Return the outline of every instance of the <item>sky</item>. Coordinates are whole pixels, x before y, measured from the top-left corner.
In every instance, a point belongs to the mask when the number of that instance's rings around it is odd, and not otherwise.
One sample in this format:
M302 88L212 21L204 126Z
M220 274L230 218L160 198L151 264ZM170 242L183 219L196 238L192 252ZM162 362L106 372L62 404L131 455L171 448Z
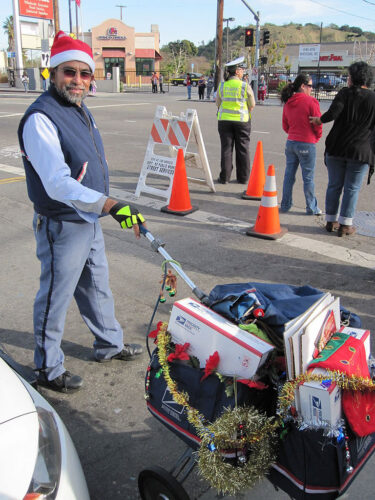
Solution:
M135 28L135 32L149 32L152 24L159 25L161 46L171 41L187 39L199 46L203 40L206 43L215 37L216 30L217 0L81 0L83 32L107 19L113 18L120 19L120 9L117 5L125 5L122 9L122 19L124 23ZM375 0L224 0L224 18L234 17L235 21L229 23L230 28L255 24L253 15L246 5L250 6L255 12L259 12L261 25L266 22L281 25L293 22L304 24L308 22L326 25L334 23L340 26L346 24L359 27L366 31L375 31ZM6 18L13 13L13 0L0 0L0 49L7 49L7 38L3 31L2 26ZM69 31L69 0L59 0L60 20L60 28ZM72 5L73 21L75 18L75 1ZM34 20L31 18L21 18L25 20Z

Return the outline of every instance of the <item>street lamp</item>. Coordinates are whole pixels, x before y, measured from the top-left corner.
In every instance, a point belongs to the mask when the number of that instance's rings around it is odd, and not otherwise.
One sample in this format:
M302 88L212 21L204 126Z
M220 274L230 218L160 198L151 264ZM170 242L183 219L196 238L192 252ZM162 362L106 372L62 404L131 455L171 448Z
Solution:
M224 18L222 21L227 23L227 30L226 43L227 47L226 52L226 58L227 62L229 62L228 60L229 54L229 49L228 51L229 44L228 46L229 38L229 22L231 22L235 21L235 18L231 17L229 18Z

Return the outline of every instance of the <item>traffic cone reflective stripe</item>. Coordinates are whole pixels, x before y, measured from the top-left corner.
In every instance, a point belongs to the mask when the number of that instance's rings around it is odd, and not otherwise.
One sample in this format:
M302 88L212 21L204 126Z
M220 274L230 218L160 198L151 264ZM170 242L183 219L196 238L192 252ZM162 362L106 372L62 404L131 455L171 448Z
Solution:
M195 211L199 208L196 207L192 207L189 193L183 149L179 149L178 151L170 199L168 206L161 207L161 211L178 215L186 215Z
M242 198L245 199L260 200L262 196L265 182L266 178L264 165L263 150L262 141L258 141L253 164L251 171L247 189L242 195Z
M275 171L274 166L270 165L268 169L265 187L261 201L255 225L246 232L247 235L266 239L277 239L284 235L287 230L288 229L280 227L276 186Z

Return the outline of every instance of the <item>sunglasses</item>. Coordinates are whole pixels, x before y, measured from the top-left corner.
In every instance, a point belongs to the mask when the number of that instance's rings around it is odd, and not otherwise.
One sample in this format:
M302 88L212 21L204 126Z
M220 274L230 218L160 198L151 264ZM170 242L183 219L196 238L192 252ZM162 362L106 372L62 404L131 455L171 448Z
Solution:
M314 86L311 84L304 84L307 86L311 88Z
M87 70L81 70L81 71L71 68L58 68L63 72L64 76L70 78L74 78L79 71L81 79L85 81L89 80L92 76L92 72Z

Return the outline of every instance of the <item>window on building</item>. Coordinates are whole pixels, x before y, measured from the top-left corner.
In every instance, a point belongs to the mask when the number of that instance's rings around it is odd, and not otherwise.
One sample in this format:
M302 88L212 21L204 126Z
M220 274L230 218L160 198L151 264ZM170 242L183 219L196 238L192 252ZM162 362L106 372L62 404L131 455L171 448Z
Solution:
M124 69L125 71L124 62L124 58L114 58L116 57L106 58L105 56L104 60L105 70L105 76L108 72L112 73L112 67L119 67L120 69L120 78L125 76L124 75Z
M136 58L136 74L139 75L145 75L147 76L152 74L152 73L155 69L155 60L150 58Z

